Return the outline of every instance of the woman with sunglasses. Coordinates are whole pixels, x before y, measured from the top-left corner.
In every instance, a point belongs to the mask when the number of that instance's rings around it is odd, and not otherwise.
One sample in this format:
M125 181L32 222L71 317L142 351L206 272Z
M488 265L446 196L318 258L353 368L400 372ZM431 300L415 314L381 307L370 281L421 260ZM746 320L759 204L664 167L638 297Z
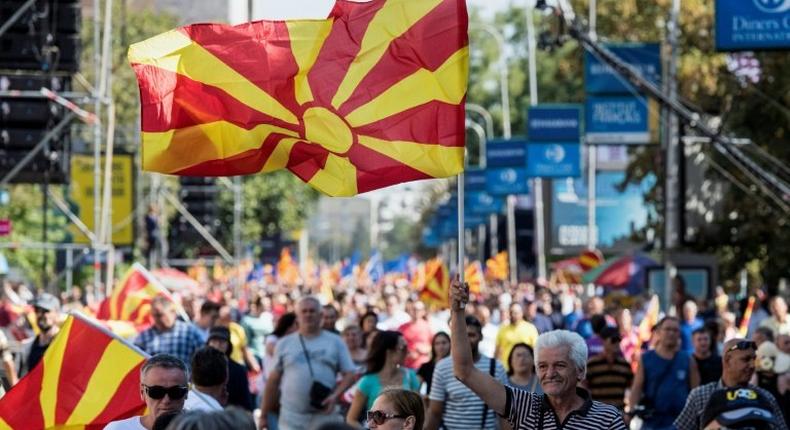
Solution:
M416 393L412 391L395 388L389 388L382 391L366 414L366 420L367 424L370 429L392 430L420 430L423 428L425 415L421 397Z
M399 332L391 331L381 331L373 338L367 361L368 367L367 373L359 380L352 403L345 419L349 424L358 426L363 411L369 410L384 387L401 387L408 390L417 391L419 387L419 382L415 372L403 366L407 351L407 346L404 338Z

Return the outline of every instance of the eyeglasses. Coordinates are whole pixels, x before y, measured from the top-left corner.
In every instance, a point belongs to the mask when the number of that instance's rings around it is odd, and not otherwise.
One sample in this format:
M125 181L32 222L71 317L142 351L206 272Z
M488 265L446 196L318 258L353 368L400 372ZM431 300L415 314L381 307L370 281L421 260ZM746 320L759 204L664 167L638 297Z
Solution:
M157 400L163 399L166 395L172 400L179 400L185 397L188 391L188 387L184 386L174 386L168 387L158 386L154 386L142 385L145 389L146 394L152 399Z
M730 347L726 352L729 352L737 350L756 350L757 348L756 343L753 341L743 340L745 341L740 341Z
M368 411L366 415L366 421L371 423L371 421L377 425L383 425L387 421L391 419L400 418L408 418L404 415L388 414L384 412L380 411Z

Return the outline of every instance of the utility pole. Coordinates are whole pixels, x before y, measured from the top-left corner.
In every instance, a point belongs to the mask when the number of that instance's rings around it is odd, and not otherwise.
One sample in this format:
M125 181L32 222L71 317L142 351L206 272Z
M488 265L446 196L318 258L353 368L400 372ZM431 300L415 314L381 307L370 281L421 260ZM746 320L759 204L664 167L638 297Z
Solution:
M587 200L588 217L587 222L587 247L590 251L596 249L597 245L596 211L597 201L596 189L597 187L596 181L597 163L597 149L595 145L587 144L587 153L588 157L587 170L588 199ZM593 42L597 41L596 25L597 21L597 4L596 0L590 0L589 9L589 34L590 38Z
M680 189L681 147L679 139L678 118L674 111L665 108L667 115L664 132L665 146L666 173L665 188L665 216L664 221L665 227L664 250L665 284L664 298L667 310L671 312L672 278L677 273L670 256L672 252L678 249L680 244L680 234L683 190ZM673 0L671 13L667 28L668 32L668 43L670 50L667 78L664 87L668 97L672 101L677 103L677 65L679 53L678 42L680 29L678 24L680 9L680 0Z
M535 226L535 243L537 258L537 275L538 279L547 279L546 265L544 215L543 182L541 178L535 178L533 182ZM538 104L537 74L536 65L536 44L534 24L534 5L532 2L527 9L526 23L528 43L528 61L530 106L534 106Z

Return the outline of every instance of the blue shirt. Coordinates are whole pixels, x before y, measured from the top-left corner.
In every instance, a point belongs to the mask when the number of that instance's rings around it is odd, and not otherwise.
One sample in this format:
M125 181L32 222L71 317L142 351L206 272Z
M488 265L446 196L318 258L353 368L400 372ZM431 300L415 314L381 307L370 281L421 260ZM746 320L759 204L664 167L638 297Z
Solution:
M642 355L642 361L645 381L643 393L643 397L652 399L655 412L650 420L645 419L645 424L654 427L661 427L670 426L683 409L690 390L690 381L689 366L690 356L683 351L678 351L670 361L659 356L653 349Z
M172 328L167 331L159 331L156 327L152 327L144 331L135 339L134 344L149 354L154 355L162 353L172 355L180 359L189 367L193 352L203 346L204 342L201 334L196 327L191 324L177 320Z
M697 317L691 324L686 321L682 321L680 325L681 347L682 350L689 353L692 353L694 349L692 339L692 333L699 328L703 327L703 321Z

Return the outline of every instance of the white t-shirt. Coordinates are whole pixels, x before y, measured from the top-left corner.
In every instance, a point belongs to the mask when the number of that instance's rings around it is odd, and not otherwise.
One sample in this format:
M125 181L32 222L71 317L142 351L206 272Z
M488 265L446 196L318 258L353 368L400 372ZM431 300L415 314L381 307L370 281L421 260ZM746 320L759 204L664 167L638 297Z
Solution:
M130 418L122 420L114 421L107 424L104 429L107 430L146 430L140 421L141 416L135 416Z
M213 397L207 394L199 392L192 388L189 392L187 399L185 401L183 409L186 410L213 411L219 411L223 410L221 404Z

